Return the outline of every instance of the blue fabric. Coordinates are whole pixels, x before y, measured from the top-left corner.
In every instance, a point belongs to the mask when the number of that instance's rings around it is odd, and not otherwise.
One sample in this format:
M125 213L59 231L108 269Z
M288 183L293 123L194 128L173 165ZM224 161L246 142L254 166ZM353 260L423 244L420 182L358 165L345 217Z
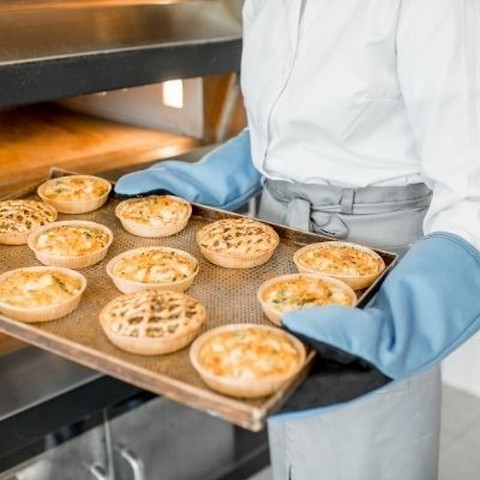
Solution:
M370 305L364 309L331 306L311 308L285 314L281 320L285 328L303 338L321 353L325 345L361 358L372 364L391 379L398 380L428 368L445 357L480 328L480 252L456 235L440 232L419 240L387 277Z
M194 163L172 160L163 161L143 170L127 174L119 179L115 186L115 193L122 195L135 196L153 193L170 193L184 198L190 201L227 210L235 210L261 191L261 176L252 163L250 152L250 138L248 130L243 130L240 134L210 152L199 161Z

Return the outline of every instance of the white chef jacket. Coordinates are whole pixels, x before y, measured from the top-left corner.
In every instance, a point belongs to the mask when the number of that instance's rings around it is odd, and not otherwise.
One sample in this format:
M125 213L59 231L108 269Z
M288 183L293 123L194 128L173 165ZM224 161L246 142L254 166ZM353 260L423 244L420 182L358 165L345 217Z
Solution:
M424 223L424 232L445 231L456 233L480 249L480 0L245 0L243 12L243 47L241 79L250 132L254 165L268 178L354 187L396 185L425 182L434 190L433 199Z

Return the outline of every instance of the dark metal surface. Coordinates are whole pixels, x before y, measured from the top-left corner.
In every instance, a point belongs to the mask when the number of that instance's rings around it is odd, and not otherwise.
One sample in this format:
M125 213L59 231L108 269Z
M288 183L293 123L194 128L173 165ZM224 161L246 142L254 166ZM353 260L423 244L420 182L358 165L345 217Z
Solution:
M25 62L57 59L79 55L115 52L161 46L191 43L201 43L239 38L240 26L237 20L229 14L221 2L205 1L197 1L177 4L155 5L143 5L97 6L57 9L38 9L13 11L0 16L0 65Z
M0 422L12 416L36 406L66 392L79 387L100 377L99 373L63 359L44 351L31 347L27 347L0 358L0 366L2 390L5 394L0 395Z
M0 473L23 468L24 463L35 457L41 463L51 463L50 470L54 468L54 463L65 464L63 455L69 452L69 447L62 447L55 453L52 449L61 446L67 441L75 439L70 450L78 450L73 459L70 451L69 457L79 469L85 462L87 455L78 445L78 439L87 435L102 424L104 410L112 421L113 441L133 447L142 460L148 464L149 469L157 468L154 459L160 456L163 462L162 473L170 472L169 479L178 469L178 458L174 454L179 450L184 453L186 444L192 449L196 444L202 451L203 469L209 469L216 480L237 480L248 477L268 464L269 460L266 431L255 433L234 427L215 418L159 398L110 377L102 375L30 346L0 358L2 393L0 397ZM230 439L216 458L211 447L208 462L202 444L208 436L213 444ZM167 405L173 411L165 418L155 410L160 405ZM193 458L186 461L192 463L202 452L191 451ZM152 416L140 414L147 409L152 410ZM28 479L36 471L34 467L30 467ZM139 417L136 411L143 404ZM38 479L54 478L47 475ZM125 478L121 471L118 478ZM206 478L198 476L190 478Z
M184 78L222 73L238 70L241 50L241 23L223 1L199 0L176 4L148 4L46 9L24 9L2 12L0 6L0 107L8 107L101 91L148 84L174 78Z
M26 349L4 357L0 363L2 386L2 416L0 420L0 472L44 451L46 447L46 435L56 434L55 441L61 442L64 434L61 430L77 422L81 422L78 427L79 433L89 427L90 418L101 413L103 409L108 408L142 393L139 389L106 376L102 376L52 355L33 348ZM76 429L68 429L68 435L76 433ZM97 424L100 419L94 419L93 424ZM16 362L18 366L13 366L11 362Z

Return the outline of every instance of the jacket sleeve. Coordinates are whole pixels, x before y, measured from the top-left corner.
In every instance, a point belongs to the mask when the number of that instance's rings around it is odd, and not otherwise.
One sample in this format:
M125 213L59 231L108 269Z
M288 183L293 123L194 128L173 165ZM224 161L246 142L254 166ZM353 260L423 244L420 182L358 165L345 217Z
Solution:
M398 74L406 109L415 139L425 181L433 190L432 202L424 223L424 233L428 234L435 231L447 231L458 235L480 249L480 10L480 0L403 0L397 29L397 62Z

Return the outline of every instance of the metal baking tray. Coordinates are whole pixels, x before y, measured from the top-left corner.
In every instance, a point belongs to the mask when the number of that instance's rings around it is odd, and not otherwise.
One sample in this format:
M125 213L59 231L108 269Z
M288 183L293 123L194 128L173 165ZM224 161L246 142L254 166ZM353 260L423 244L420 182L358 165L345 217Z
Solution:
M113 256L133 248L157 245L179 248L193 254L200 262L200 271L187 293L206 305L208 317L202 332L221 325L243 323L271 324L264 315L256 298L257 289L262 282L277 275L297 272L292 258L295 251L303 245L332 239L324 236L269 223L280 235L280 244L271 259L264 265L249 269L226 269L212 264L203 258L195 241L195 232L205 224L223 218L242 216L237 214L193 204L193 214L186 229L171 237L153 239L137 237L125 231L113 213L119 199L110 198L105 206L94 212L78 215L59 214L58 220L79 219L94 221L108 226L114 232L114 240L106 258L99 264L80 270L88 279L88 285L78 309L64 318L45 323L28 324L0 315L0 330L21 340L144 389L169 398L185 405L204 411L249 430L258 431L264 427L268 415L278 410L307 374L315 354L310 350L305 367L298 376L276 393L268 397L250 400L232 398L215 392L205 385L191 365L188 356L189 348L167 355L147 357L126 353L108 342L98 322L99 312L106 303L121 294L104 271L106 264ZM0 245L0 273L12 269L40 264L27 245L16 246ZM387 267L379 279L366 290L358 292L358 306L365 306L396 261L396 254L376 250L384 259ZM16 192L15 197L36 198L36 192Z

